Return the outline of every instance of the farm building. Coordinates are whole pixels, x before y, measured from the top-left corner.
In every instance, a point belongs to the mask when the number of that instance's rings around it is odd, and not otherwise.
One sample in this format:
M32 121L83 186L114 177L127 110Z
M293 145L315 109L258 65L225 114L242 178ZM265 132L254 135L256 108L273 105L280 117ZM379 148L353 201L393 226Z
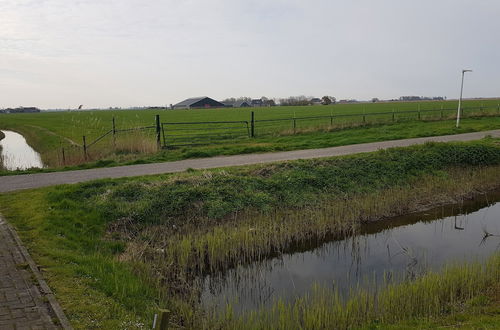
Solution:
M319 105L323 104L323 101L319 98L312 98L310 101L311 104L314 105Z
M255 99L251 100L251 106L254 107L261 107L265 104L264 103L262 99Z
M224 105L227 107L238 108L247 107L251 107L251 106L248 102L244 101L239 101L235 102L224 102Z
M195 98L190 98L178 103L174 105L173 104L173 109L189 109L210 108L220 108L225 106L224 104L213 99L208 97L197 97Z
M0 110L0 113L36 113L41 111L38 108L34 107L20 107L18 108L9 108L2 110Z

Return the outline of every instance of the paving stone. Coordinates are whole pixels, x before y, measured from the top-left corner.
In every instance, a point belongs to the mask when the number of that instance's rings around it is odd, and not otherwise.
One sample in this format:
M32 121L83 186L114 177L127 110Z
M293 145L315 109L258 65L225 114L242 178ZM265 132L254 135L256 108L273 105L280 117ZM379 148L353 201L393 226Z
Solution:
M51 313L49 307L42 298L36 286L37 282L32 280L32 275L28 264L16 242L11 235L6 225L0 217L0 330L39 329L58 329L52 321Z

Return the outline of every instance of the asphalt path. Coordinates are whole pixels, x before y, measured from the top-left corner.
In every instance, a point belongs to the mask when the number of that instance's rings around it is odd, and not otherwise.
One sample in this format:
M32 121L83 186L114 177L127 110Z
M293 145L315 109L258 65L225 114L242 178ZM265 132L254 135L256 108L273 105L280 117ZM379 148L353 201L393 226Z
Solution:
M104 168L58 172L5 176L0 177L0 193L65 184L71 184L106 178L118 178L181 172L190 168L195 169L207 169L284 161L302 159L320 158L369 152L396 147L402 147L430 142L446 142L478 140L487 136L500 137L500 130L487 131L452 135L386 141L317 149L312 149L291 151L270 153L223 156L148 164L132 165Z

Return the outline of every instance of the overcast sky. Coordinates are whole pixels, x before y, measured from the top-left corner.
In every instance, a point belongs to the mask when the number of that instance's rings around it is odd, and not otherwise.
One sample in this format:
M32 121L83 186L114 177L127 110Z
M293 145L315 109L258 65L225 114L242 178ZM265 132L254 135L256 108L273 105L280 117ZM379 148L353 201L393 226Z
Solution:
M207 95L217 99L235 96L267 97L284 97L294 95L320 96L330 95L340 98L368 99L373 97L394 98L403 95L414 95L458 97L461 68L471 68L475 71L467 76L464 97L500 96L500 1L494 0L226 0L0 0L0 108L11 106L38 106L44 108L74 108L81 104L87 107L162 105L178 102L187 97Z

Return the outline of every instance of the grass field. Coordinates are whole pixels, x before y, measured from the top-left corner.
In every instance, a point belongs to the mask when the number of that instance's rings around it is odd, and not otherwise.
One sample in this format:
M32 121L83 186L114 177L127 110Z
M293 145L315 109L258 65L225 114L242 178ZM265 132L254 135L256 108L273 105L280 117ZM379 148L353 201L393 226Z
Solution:
M33 190L0 195L0 210L15 227L37 261L75 328L139 328L149 326L154 312L159 307L171 309L173 325L194 328L238 324L238 320L224 321L213 319L196 305L196 294L190 280L198 274L264 258L275 250L286 251L289 245L313 237L323 237L327 233L340 235L354 231L365 221L411 212L441 202L449 202L500 186L499 178L500 152L499 140L488 139L476 142L444 144L436 143L351 156L317 160L310 160L205 171L190 171L178 174L103 181ZM433 289L425 291L425 299L435 304L432 310L421 309L413 316L426 317L449 313L449 304L462 304L483 294L497 273L480 271L481 267L463 266L440 277L433 275L412 287L391 289L402 297L410 297L420 285ZM384 322L399 322L409 315L390 308L384 313ZM471 291L455 290L465 277ZM355 318L354 324L363 324L362 316ZM305 308L315 316L315 306ZM259 228L259 235L252 234L251 228Z
M460 129L455 129L453 121L455 114L456 101L442 101L442 102L341 104L329 106L283 107L243 109L163 110L88 111L27 114L10 114L0 116L0 128L15 130L24 135L29 143L41 154L45 164L50 168L73 167L86 168L125 164L175 160L198 157L325 147L385 140L448 134L494 129L500 127L499 116L480 119L465 119ZM248 139L246 127L241 132L243 136L229 139L221 143L203 146L186 146L157 152L154 129L137 132L118 133L115 143L110 135L89 148L88 159L84 158L82 147L82 135L86 136L87 144L112 128L112 118L115 117L117 129L154 125L154 116L159 113L162 122L176 122L245 120L250 121L250 112L254 110L256 120L271 120L279 118L289 118L283 122L256 122L256 138ZM498 115L498 100L482 100L480 101L466 101L463 107L489 107L489 111L466 110L464 115ZM343 115L345 114L359 114L359 116L334 118L334 123L328 118L297 120L294 130L292 117ZM407 111L409 115L397 114L393 123L391 114L383 115L372 115L375 113L394 111ZM444 118L440 114L440 108L453 109L444 113ZM417 121L417 109L421 110L421 121ZM207 134L212 131L202 129L199 134ZM66 149L64 160L62 154L62 148ZM424 112L434 109L438 112Z

